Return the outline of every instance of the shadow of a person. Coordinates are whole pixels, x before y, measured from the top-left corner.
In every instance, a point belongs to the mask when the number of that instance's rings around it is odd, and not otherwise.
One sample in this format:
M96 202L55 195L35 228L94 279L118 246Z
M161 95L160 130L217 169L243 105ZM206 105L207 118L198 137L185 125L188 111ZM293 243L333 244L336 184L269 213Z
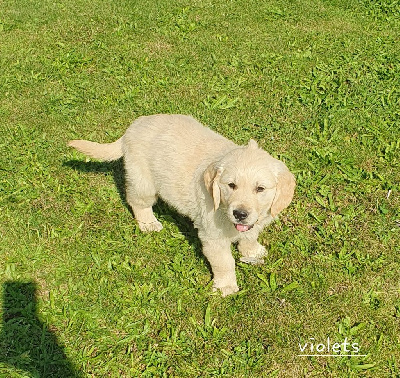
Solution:
M41 377L63 378L72 377L77 378L82 376L74 368L64 352L63 348L59 343L54 333L38 318L36 294L37 287L34 282L26 282L6 281L3 287L2 320L0 338L0 363L27 372L33 377Z

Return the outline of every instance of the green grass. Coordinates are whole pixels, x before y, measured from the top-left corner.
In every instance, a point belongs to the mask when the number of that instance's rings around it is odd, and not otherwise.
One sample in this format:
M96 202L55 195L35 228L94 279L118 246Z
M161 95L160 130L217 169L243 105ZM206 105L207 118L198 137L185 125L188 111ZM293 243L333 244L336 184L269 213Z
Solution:
M400 236L400 44L400 4L394 0L216 1L41 1L15 0L0 3L0 276L1 282L0 377L109 377L164 376L178 377L217 376L246 377L400 377ZM66 147L66 140L77 138L111 141L120 136L135 117L163 112L190 114L240 145L253 137L271 154L285 161L298 180L294 203L260 237L269 250L264 266L236 265L240 292L225 299L211 292L209 267L201 254L201 246L189 221L160 203L155 210L165 229L158 234L144 235L138 229L123 199L121 162L107 164L92 162ZM346 339L358 344L364 357L300 357L299 343L326 343L327 338L340 344Z

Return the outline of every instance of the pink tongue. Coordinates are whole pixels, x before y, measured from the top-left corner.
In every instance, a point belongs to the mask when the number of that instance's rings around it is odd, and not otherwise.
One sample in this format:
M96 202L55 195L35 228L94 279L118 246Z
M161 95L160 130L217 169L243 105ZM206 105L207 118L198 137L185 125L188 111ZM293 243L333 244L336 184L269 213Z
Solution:
M240 224L236 224L235 226L238 231L241 232L247 231L249 230L249 226L247 225Z

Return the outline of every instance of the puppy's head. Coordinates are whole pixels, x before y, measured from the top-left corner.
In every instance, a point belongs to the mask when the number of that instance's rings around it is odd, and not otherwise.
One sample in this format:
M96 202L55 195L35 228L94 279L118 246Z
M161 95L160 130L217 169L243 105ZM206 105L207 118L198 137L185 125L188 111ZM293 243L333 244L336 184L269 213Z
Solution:
M214 209L222 208L238 232L245 232L251 229L255 224L263 222L268 216L274 218L289 205L294 195L295 179L284 163L274 158L258 147L256 142L251 140L246 147L239 147L225 155L222 159L208 167L204 174L205 184L214 201Z

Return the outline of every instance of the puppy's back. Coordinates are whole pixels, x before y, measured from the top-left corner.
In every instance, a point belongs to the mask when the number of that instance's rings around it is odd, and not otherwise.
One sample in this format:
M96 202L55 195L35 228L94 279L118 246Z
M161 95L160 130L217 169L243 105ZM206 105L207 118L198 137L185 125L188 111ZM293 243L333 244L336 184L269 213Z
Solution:
M129 128L123 138L123 147L125 159L128 163L125 169L129 169L129 164L138 164L150 174L155 187L160 197L185 215L192 216L191 211L196 205L196 193L203 179L203 173L209 164L216 161L228 151L237 147L234 143L206 127L190 116L178 115L162 115L157 115L138 118Z

